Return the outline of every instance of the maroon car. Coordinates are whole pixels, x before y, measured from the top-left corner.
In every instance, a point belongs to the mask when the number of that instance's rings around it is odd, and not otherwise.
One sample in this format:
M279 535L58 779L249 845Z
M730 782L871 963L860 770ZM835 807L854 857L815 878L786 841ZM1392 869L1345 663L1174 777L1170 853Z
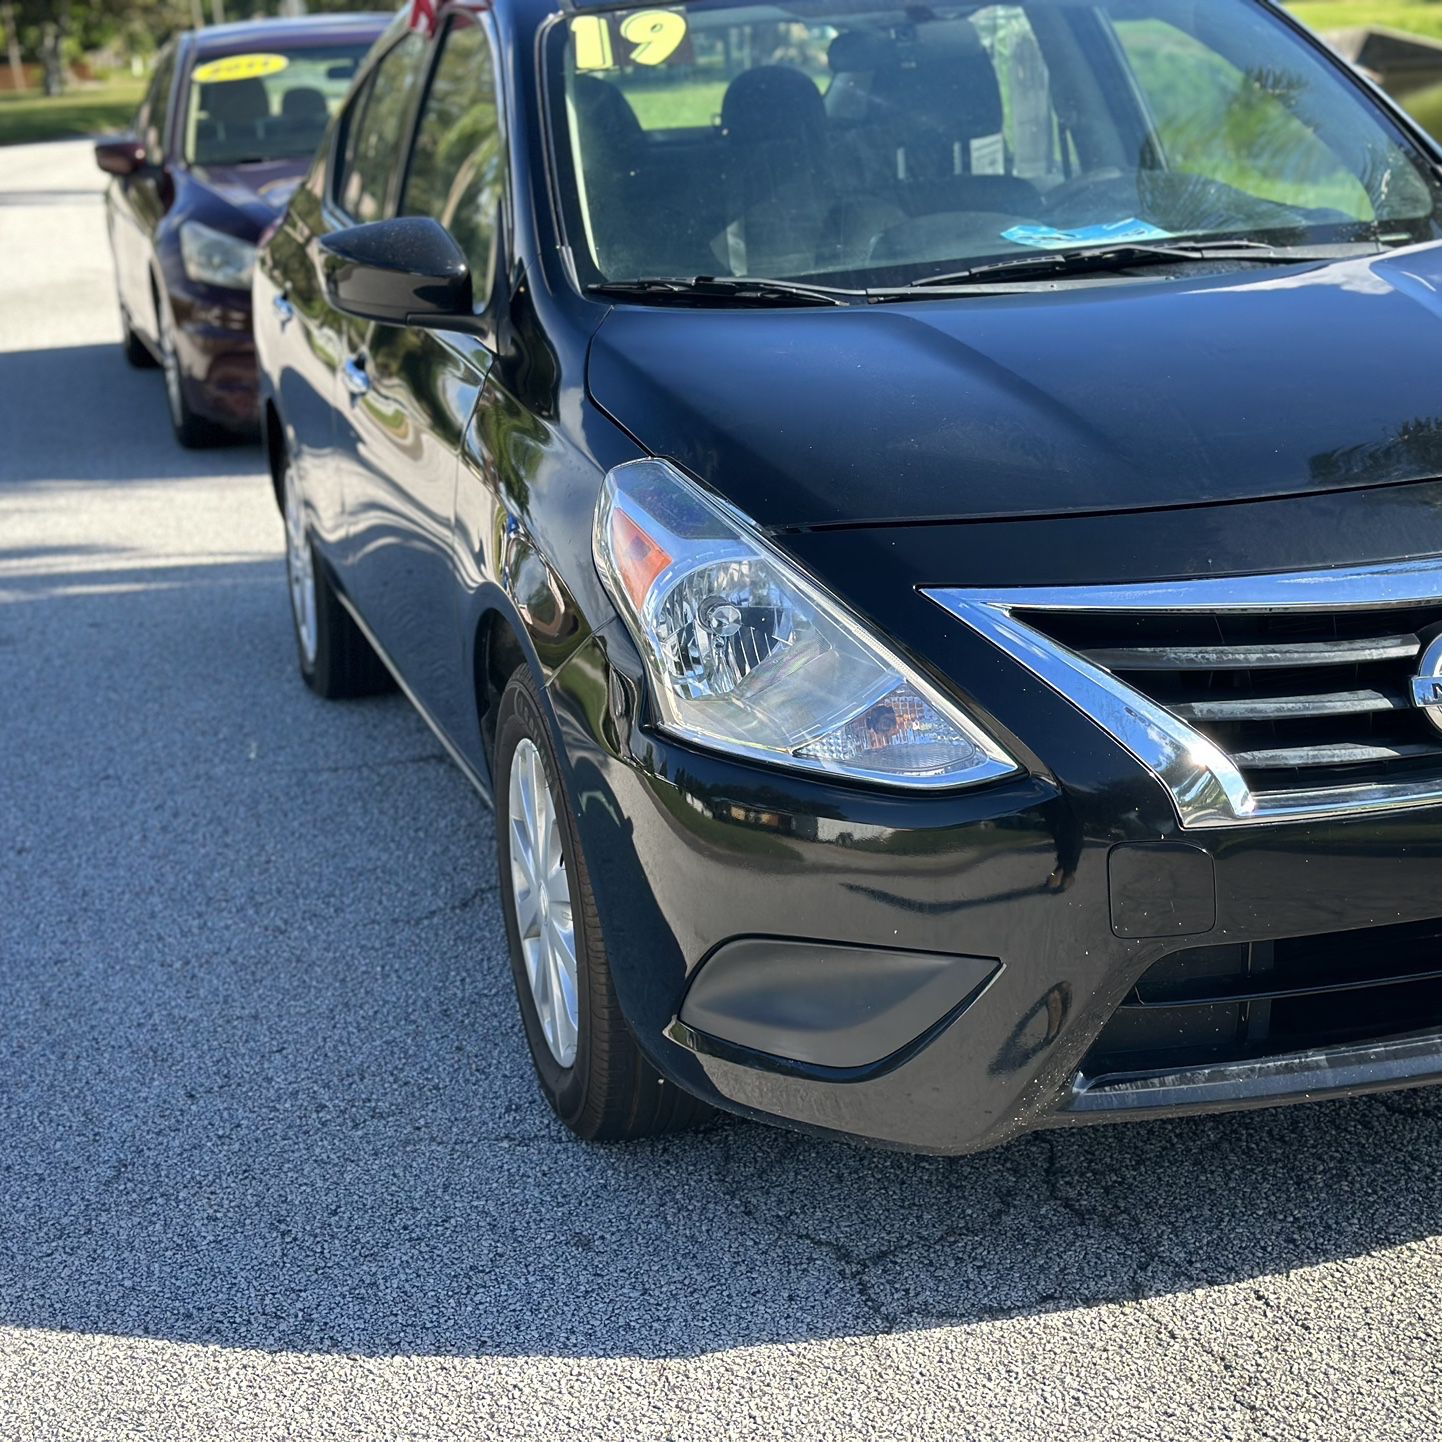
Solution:
M250 285L257 239L283 209L323 138L365 54L391 17L377 14L329 16L223 25L178 35L162 52L131 132L96 144L97 163L115 178L106 193L107 220L114 259L126 357L134 366L162 365L171 419L181 445L200 446L256 430L257 378L251 327Z

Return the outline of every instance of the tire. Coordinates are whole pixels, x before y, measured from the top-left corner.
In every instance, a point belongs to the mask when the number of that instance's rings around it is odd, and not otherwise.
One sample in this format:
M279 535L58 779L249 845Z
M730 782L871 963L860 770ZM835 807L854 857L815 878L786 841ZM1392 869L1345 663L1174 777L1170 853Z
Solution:
M157 308L161 353L160 364L164 374L168 411L177 442L185 449L205 449L228 443L233 437L221 426L194 412L185 395L182 370L175 344L173 321L165 304L157 299Z
M120 311L122 328L122 353L128 365L136 369L154 369L158 363L150 349L133 329L128 311L122 306Z
M539 689L528 667L523 666L510 680L498 708L495 756L497 833L502 905L523 1027L542 1092L561 1121L581 1139L599 1141L633 1140L691 1126L711 1113L709 1107L663 1078L643 1057L617 1001L585 858L566 796ZM535 840L547 830L541 816L527 817L527 786L537 798L543 789L556 825L550 845L542 847ZM560 986L561 1008L549 1004L567 949L545 945L563 932L569 919L573 975ZM529 950L522 947L522 916L533 936ZM536 886L532 880L539 869L551 885ZM559 968L545 965L548 955L563 958ZM560 867L550 863L559 841ZM532 972L552 980L533 985ZM548 901L527 903L527 892Z
M395 683L385 665L339 599L326 568L314 551L302 498L291 466L286 464L282 481L285 510L287 579L300 674L306 685L323 699L346 699L378 694L392 689Z

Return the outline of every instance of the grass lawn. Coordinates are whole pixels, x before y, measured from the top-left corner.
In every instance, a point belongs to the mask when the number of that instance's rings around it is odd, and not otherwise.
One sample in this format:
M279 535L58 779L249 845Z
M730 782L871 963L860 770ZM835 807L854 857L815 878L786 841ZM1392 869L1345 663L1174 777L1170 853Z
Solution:
M647 130L706 126L719 116L727 82L700 81L685 87L648 85L633 83L622 87L642 126Z
M1442 4L1435 0L1294 0L1288 7L1306 24L1316 30L1379 26L1442 39Z
M1405 99L1405 106L1415 119L1435 137L1442 137L1442 84L1409 94Z
M38 93L0 93L0 146L58 139L123 129L134 116L146 81L124 76L93 86L73 87L60 97L48 98Z
M1289 7L1304 23L1317 30L1339 29L1351 27L1379 26L1408 32L1442 41L1442 0L1291 0ZM1442 84L1405 95L1403 102L1415 117L1435 136L1442 137Z

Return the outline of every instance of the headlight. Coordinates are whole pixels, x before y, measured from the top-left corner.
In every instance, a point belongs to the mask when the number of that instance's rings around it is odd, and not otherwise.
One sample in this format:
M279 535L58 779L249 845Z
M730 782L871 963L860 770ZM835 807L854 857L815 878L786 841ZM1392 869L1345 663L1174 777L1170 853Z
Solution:
M249 291L257 248L251 243L217 231L195 221L186 221L180 227L180 250L185 271L190 280L227 288Z
M606 475L595 517L594 550L598 568L610 594L640 643L665 730L706 747L774 763L885 784L935 788L975 784L1018 770L1015 762L978 726L882 645L862 624L768 543L748 521L660 460L642 460L619 466Z

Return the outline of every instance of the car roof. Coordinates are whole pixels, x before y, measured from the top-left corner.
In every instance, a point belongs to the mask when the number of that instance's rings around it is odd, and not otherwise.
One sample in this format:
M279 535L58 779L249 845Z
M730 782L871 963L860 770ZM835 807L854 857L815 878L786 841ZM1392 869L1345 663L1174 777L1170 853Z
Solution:
M335 14L226 23L191 32L189 36L192 52L196 57L207 57L263 45L321 43L344 43L350 41L371 41L378 37L394 18L390 12Z

